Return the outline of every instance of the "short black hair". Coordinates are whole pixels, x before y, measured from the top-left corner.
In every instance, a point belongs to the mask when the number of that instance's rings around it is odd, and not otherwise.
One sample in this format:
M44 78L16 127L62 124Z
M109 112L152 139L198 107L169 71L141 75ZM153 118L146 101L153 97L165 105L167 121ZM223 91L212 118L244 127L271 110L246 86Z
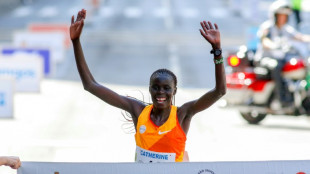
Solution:
M160 75L170 75L173 79L175 86L176 88L177 86L177 78L175 74L171 71L167 69L159 69L154 72L152 74L150 78L150 83L151 81L151 79L155 77L153 76Z

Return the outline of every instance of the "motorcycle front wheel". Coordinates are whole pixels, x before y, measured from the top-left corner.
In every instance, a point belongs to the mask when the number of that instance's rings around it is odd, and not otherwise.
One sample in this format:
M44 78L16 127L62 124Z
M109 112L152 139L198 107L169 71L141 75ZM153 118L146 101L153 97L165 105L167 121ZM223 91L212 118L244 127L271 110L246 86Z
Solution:
M254 112L249 112L243 113L245 112L240 112L241 116L250 124L257 124L265 118L267 114L265 114Z

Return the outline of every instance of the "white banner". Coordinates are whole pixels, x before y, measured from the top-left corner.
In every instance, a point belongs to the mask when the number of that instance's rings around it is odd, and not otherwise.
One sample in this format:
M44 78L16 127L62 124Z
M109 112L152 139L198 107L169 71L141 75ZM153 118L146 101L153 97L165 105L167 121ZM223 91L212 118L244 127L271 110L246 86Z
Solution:
M63 43L64 41L65 48L68 49L71 43L71 41L69 31L70 25L69 27L68 23L64 24L56 23L32 23L28 25L28 30L32 32L59 32L63 33L65 37Z
M62 163L40 162L22 162L22 166L18 170L17 174L310 174L310 161L268 161L246 162L195 162L173 163L154 163L150 164L140 163Z
M29 57L38 56L43 60L44 68L44 75L49 76L53 74L54 70L55 67L53 65L51 61L50 50L45 48L46 49L38 48L24 48L9 46L4 46L1 48L1 52L3 56L10 58L15 57L22 56L26 58Z
M13 107L14 89L14 79L12 78L6 78L0 77L0 118L12 118L13 116Z
M64 43L64 39L65 37L63 33L59 32L41 32L37 33L29 32L15 32L13 36L13 40L14 46L18 47L27 48L46 48L50 50L51 52L51 56L52 62L58 63L62 61L63 61L64 57L65 48Z
M43 60L38 57L24 58L26 57L16 57L12 58L0 58L0 76L3 77L10 77L15 79L15 88L16 92L39 92L40 90L40 83L43 76Z

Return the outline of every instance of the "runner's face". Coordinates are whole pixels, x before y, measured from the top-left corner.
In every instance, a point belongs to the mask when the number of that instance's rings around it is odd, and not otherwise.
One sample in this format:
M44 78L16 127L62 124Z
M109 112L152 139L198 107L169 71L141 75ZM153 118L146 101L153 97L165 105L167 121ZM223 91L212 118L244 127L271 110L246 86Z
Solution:
M164 74L161 74L154 76L151 80L149 89L152 99L154 107L159 108L165 108L170 107L170 106L172 103L172 98L175 93L176 90L175 85L173 79L170 75Z

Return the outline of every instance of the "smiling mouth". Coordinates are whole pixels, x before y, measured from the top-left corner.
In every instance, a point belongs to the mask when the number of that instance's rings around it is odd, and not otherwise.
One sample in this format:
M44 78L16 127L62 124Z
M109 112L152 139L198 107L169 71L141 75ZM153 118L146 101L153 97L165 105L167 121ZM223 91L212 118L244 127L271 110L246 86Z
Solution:
M166 101L166 98L156 98L156 100L158 103L162 103Z

